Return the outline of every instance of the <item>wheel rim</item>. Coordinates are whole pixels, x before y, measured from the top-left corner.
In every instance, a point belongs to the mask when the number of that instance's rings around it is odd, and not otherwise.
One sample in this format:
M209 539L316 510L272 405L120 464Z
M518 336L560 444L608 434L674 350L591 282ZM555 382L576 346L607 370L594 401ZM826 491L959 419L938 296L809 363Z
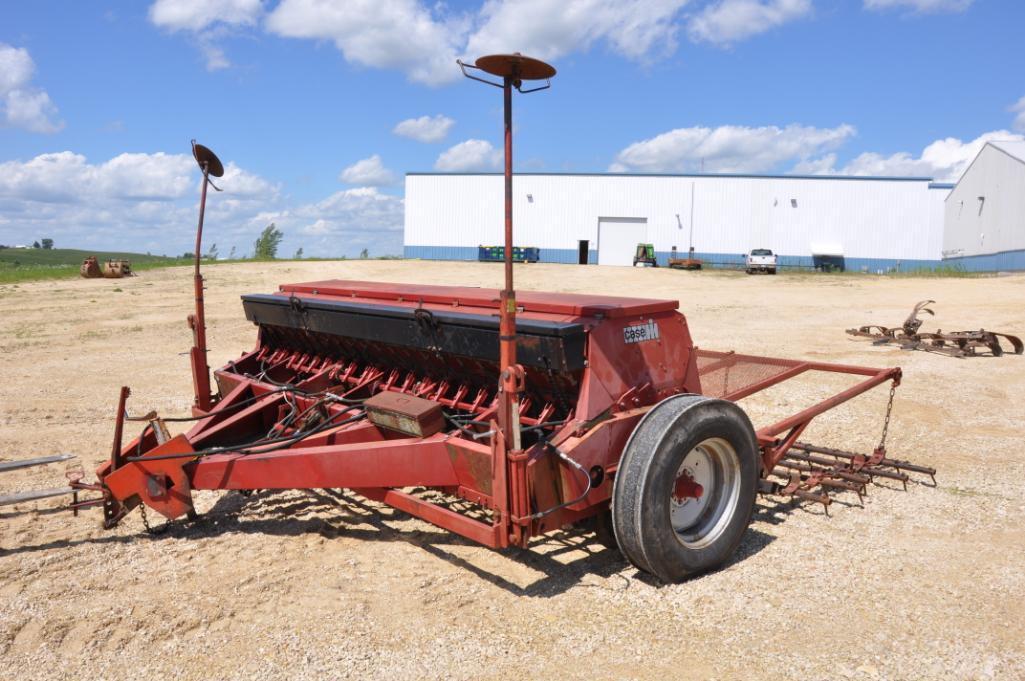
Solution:
M696 445L684 458L677 472L677 478L670 492L670 519L678 540L685 546L692 549L701 548L714 542L725 529L736 510L740 493L740 461L733 446L723 438L709 438Z

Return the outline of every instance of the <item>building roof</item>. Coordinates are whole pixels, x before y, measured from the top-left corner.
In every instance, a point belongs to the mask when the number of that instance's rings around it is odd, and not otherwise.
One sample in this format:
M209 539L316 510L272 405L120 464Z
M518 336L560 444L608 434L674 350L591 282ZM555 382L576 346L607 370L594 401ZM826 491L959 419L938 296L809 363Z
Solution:
M987 143L1020 161L1025 163L1025 141L1017 140L1003 140L999 141L991 141Z
M1016 160L1025 163L1025 141L1017 140L999 140L995 141L987 141L979 152L960 176L954 186L955 189L970 171L986 147L992 147L1010 156ZM945 200L949 200L955 195L955 191L951 190Z
M649 177L693 178L729 178L823 180L933 182L933 177L883 176L827 175L765 174L703 173L634 173L612 172L517 172L513 175L520 176L585 176L642 178ZM501 172L449 172L428 171L424 172L406 172L405 176L502 176Z

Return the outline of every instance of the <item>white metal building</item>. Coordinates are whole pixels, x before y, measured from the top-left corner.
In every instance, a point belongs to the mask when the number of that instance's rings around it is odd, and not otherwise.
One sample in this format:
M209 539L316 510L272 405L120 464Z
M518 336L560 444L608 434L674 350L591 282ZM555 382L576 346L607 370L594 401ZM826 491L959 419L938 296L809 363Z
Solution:
M946 262L959 265L969 270L1025 270L1025 141L988 142L983 148L949 194L945 202L943 253Z
M692 242L698 257L713 264L737 264L751 248L772 248L783 266L814 266L817 256L842 257L847 269L872 271L936 266L941 260L943 229L943 201L951 185L935 184L928 178L719 175L574 174L519 173L514 176L515 246L539 247L542 262L630 265L637 243L653 243L663 265L674 246L683 258ZM503 177L499 174L408 173L405 180L405 257L477 260L479 247L503 244Z

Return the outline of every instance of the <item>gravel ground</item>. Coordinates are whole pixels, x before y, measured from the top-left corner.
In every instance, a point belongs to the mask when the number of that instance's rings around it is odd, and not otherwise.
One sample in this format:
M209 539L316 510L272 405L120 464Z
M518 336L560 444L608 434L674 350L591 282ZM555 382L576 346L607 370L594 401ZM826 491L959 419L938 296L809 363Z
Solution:
M101 530L96 509L74 517L49 500L0 510L0 678L78 678L506 678L513 674L538 678L811 679L1025 678L1025 463L1021 454L1025 428L1025 357L957 359L880 347L846 337L842 329L867 322L898 324L917 300L934 297L938 314L927 326L1025 331L1025 276L966 279L783 276L755 277L727 273L532 265L517 268L520 288L678 298L700 347L878 366L903 365L889 444L894 455L939 468L939 487L873 488L863 505L834 503L828 518L819 508L763 499L737 558L722 571L679 585L662 585L642 575L584 532L557 533L529 550L492 551L346 492L198 493L203 519L155 537L145 534L138 512L110 532ZM0 286L0 352L6 362L0 389L0 460L65 451L77 453L88 471L108 454L118 385L133 386L132 410L182 414L191 402L187 351L191 281L187 269L176 267L123 281L83 280ZM250 348L256 336L240 310L239 294L270 291L279 283L334 277L498 286L501 268L482 264L369 261L225 265L207 268L212 365ZM877 440L886 396L881 388L828 415L808 429L808 441L867 450ZM834 385L805 379L743 402L757 425L798 410ZM61 484L60 465L3 475L0 492Z

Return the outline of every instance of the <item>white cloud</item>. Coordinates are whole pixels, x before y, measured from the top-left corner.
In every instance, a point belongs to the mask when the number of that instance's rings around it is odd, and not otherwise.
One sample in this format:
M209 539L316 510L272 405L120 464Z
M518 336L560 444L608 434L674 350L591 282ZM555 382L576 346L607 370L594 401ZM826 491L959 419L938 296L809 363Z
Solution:
M198 39L198 46L204 57L206 67L208 71L215 71L228 68L232 65L225 52L222 48L214 44L212 40L205 36Z
M852 126L842 125L835 128L819 128L795 125L790 125L783 128L772 126L758 127L722 126L717 128L697 127L676 129L630 145L620 152L608 170L615 172L767 172L775 169L785 162L808 159L836 148L856 133Z
M487 141L476 139L470 139L453 146L440 154L434 165L436 170L452 172L469 171L485 171L498 169L502 162L502 152L496 149Z
M318 202L302 205L293 210L264 216L263 222L254 222L254 228L272 219L285 231L287 241L290 234L294 235L291 240L297 246L302 246L306 255L338 256L342 255L355 256L365 247L372 255L396 255L402 252L402 232L404 216L404 199L384 193L373 187L359 187L338 192Z
M434 116L424 116L403 120L395 126L392 132L397 135L409 138L424 143L431 143L438 142L445 138L455 123L452 118L439 114Z
M194 181L188 174L196 162L190 157L183 155L125 153L98 165L89 164L85 156L67 151L40 155L26 162L11 161L0 164L0 197L19 198L48 203L100 201L110 199L172 200L184 196Z
M919 13L961 12L973 4L974 0L864 0L865 9L875 10L906 9Z
M224 174L217 182L218 186L222 188L227 197L235 197L269 199L277 199L280 192L280 186L260 176L241 169L233 162L227 162Z
M222 37L251 26L277 36L331 42L348 62L361 67L398 70L411 81L435 86L450 83L460 78L455 58L471 59L495 52L520 51L542 59L552 59L602 46L610 52L639 62L670 55L677 49L677 36L684 22L692 39L726 46L811 13L811 0L714 0L688 19L683 10L694 0L486 0L477 7L453 9L448 3L423 0L281 0L276 4L259 0L157 0L150 6L150 22L171 31L189 31L212 71L231 65L220 45Z
M401 232L403 225L403 199L392 195L383 193L373 187L360 187L338 192L318 202L301 206L294 211L296 217L311 220L309 224L301 229L302 233L315 235L330 234L347 234L351 235L362 232L374 233L380 231Z
M791 171L793 174L804 175L822 175L837 174L835 168L838 157L836 153L829 153L817 158L803 159L794 166Z
M155 25L173 32L184 31L189 32L204 58L207 70L212 71L228 68L232 65L224 50L219 44L235 30L256 25L264 12L262 0L157 0L149 8L149 20Z
M380 186L394 184L396 179L394 173L385 167L379 155L375 154L367 158L358 161L341 172L339 179L342 183L368 186Z
M571 52L586 50L601 40L613 51L632 59L640 59L652 53L669 54L675 49L677 27L674 20L687 0L488 0L479 11L479 27L470 37L464 53L473 57L485 54L519 51L541 59L553 59Z
M0 162L0 243L22 243L44 238L54 238L58 246L178 254L192 249L201 174L190 154L128 153L94 164L81 154L65 151L21 161ZM369 186L340 191L320 201L295 205L282 195L280 186L229 161L222 178L216 181L223 192L209 192L204 237L205 244L217 243L224 255L235 245L237 255L251 253L253 240L269 222L276 222L286 235L279 253L287 256L301 246L309 256L354 256L367 247L373 255L400 254L404 200Z
M34 73L35 65L27 50L23 48L17 48L4 43L0 43L0 93L6 93L24 86L30 81Z
M705 6L703 10L689 20L687 33L694 42L707 42L723 46L727 46L809 15L813 11L811 0L720 0L719 2Z
M267 30L280 36L331 41L349 62L363 66L396 69L404 72L411 81L429 84L438 84L455 80L459 75L455 60L469 21L461 15L440 15L443 7L439 5L432 11L416 0L348 0L342 4L319 0L283 0L268 17L266 23Z
M219 23L234 26L250 26L255 24L263 12L262 0L156 0L149 9L149 19L154 25L174 31L185 30L197 32Z
M973 140L965 142L955 138L947 138L935 141L925 147L919 157L907 152L898 152L888 156L873 152L862 153L840 168L836 168L836 154L831 154L819 159L812 159L796 166L793 170L798 173L873 176L905 176L930 177L938 181L953 182L957 180L986 143L995 140L1025 140L1025 136L1015 134L1005 130L984 133Z
M68 151L40 155L29 160L0 163L0 240L0 244L50 237L67 247L79 246L123 250L128 249L151 250L178 253L189 247L195 223L200 174L193 158L185 154L147 153L125 153L101 163L90 163L85 156ZM219 183L224 193L210 193L207 222L212 240L224 243L230 231L280 199L278 186L229 162Z
M64 123L57 119L57 109L46 92L30 84L36 67L28 51L0 42L0 112L6 125L40 133L55 133L64 127Z
M1025 133L1025 95L1018 102L1010 107L1010 112L1017 114L1012 124L1014 129Z

